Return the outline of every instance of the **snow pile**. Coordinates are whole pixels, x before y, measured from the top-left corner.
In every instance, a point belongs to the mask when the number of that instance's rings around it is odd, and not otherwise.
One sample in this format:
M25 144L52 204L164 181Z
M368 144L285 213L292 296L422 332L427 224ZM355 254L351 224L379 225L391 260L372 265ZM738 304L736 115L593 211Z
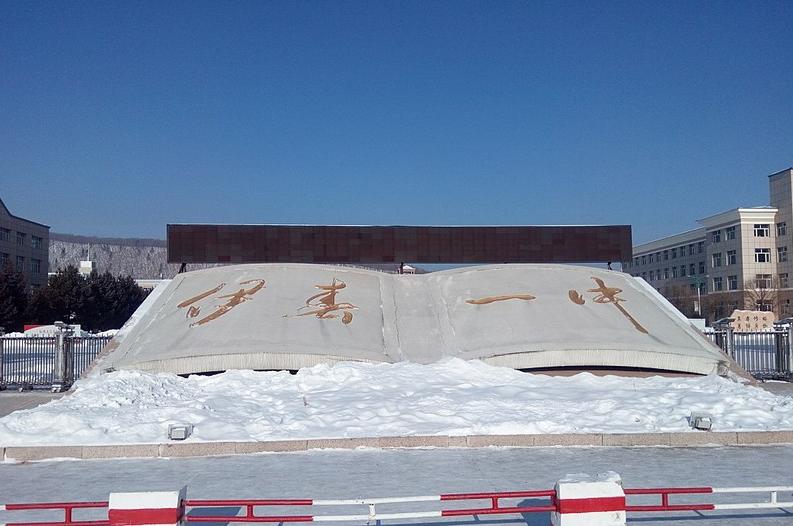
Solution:
M793 429L793 398L776 396L768 392L714 376L687 378L652 378L598 377L585 372L571 377L555 377L524 373L475 361L450 359L426 366L410 363L387 364L341 363L334 366L319 365L292 375L286 372L230 371L219 375L182 378L174 375L119 371L79 381L73 394L35 409L18 411L0 420L0 445L153 443L166 441L168 423L195 423L193 441L231 441L380 436L575 433L691 432L686 419L692 411L710 413L714 419L713 431Z

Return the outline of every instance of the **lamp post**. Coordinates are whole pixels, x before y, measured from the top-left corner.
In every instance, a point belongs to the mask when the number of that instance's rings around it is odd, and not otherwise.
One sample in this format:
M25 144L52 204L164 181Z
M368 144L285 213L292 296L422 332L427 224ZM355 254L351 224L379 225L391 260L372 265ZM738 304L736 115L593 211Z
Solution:
M707 283L707 275L703 276L705 277L699 278L695 277L691 279L691 283L695 286L697 294L697 298L695 311L697 312L698 317L702 318L701 293L701 287Z

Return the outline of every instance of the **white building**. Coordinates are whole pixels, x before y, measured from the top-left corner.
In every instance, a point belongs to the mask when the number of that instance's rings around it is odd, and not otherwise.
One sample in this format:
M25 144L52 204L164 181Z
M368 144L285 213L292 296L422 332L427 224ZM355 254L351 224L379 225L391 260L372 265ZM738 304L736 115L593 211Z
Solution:
M770 175L770 206L737 208L698 220L699 228L633 247L633 260L623 263L623 271L644 278L686 314L706 316L710 321L727 316L735 309L774 311L780 318L792 315L791 299L793 295L789 278L793 270L788 251L793 249L793 242L788 225L793 226L793 167Z

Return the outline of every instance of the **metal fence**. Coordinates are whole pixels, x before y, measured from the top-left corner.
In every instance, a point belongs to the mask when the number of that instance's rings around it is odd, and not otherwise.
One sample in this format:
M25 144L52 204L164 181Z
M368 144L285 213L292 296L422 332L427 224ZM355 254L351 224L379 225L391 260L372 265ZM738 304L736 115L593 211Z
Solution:
M752 375L760 379L793 379L793 356L791 352L791 330L786 327L767 331L753 332L736 332L729 328L719 328L705 334L727 354Z
M7 387L34 388L51 388L57 381L56 368L59 348L57 337L0 337L0 389ZM70 358L66 363L71 365L71 375L66 376L76 379L84 372L104 347L113 338L105 336L73 337L67 336L64 340L66 352L70 353Z

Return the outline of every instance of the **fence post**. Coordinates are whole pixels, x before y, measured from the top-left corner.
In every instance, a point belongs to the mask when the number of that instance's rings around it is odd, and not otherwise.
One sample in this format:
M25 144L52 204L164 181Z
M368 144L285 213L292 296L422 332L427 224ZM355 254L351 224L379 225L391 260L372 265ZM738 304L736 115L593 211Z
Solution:
M793 320L789 319L787 327L787 344L786 348L787 354L787 374L789 379L793 380ZM783 364L780 362L780 366Z
M626 499L621 478L617 473L608 472L593 477L585 474L569 475L557 482L555 487L556 493L556 503L557 511L551 513L551 525L556 526L626 526Z
M4 377L4 337L5 333L4 331L4 327L0 327L0 390L5 390L7 386L6 385Z
M167 526L179 526L184 524L185 518L185 509L184 502L186 498L187 486L178 491L110 493L108 504L108 519L111 526L144 526L148 525Z
M56 349L53 374L52 392L62 392L68 390L73 382L73 347L71 337L73 331L71 327L59 321L54 324L58 330L56 337Z

